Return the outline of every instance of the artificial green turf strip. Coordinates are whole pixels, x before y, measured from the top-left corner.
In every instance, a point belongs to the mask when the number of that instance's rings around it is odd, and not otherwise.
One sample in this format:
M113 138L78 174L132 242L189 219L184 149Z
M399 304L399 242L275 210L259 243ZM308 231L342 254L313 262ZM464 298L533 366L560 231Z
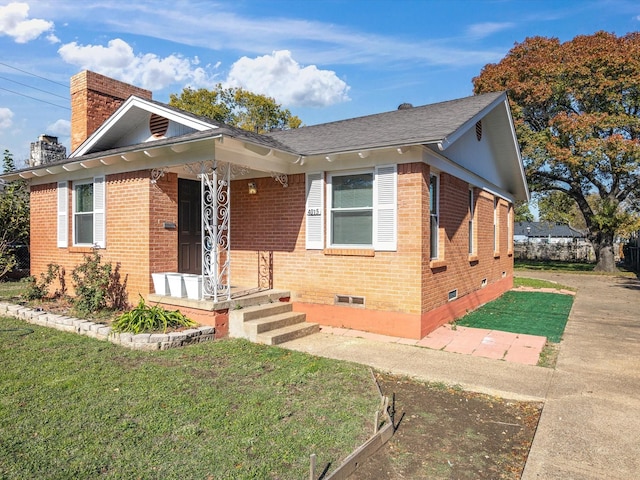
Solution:
M573 296L550 293L509 291L498 299L489 303L459 319L456 325L534 335L547 337L549 342L557 343L561 340L573 301Z

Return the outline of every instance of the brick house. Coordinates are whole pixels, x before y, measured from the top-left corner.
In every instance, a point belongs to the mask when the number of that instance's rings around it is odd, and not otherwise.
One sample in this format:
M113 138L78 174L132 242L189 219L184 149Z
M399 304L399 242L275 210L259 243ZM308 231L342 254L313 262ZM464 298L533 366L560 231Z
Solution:
M272 292L270 299L286 297L295 312L306 314L306 321L410 338L421 338L440 325L500 295L513 285L513 202L529 197L506 94L492 93L419 107L404 106L392 112L260 135L187 113L152 100L151 92L85 70L71 78L72 126L72 153L68 158L4 175L3 179L28 178L31 190L31 268L36 276L54 261L71 271L96 244L106 260L120 263L122 272L128 274L128 293L133 302L140 294L150 300L179 308L201 323L216 325L219 337L227 334L229 315L244 297ZM196 297L184 296L185 281L195 281ZM166 290L181 280L181 294Z

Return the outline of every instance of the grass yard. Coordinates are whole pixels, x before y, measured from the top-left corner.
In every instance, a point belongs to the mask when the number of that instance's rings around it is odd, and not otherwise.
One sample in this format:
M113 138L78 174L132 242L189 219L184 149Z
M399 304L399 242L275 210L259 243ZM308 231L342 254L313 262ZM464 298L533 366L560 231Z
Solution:
M148 352L131 351L106 342L28 324L16 319L0 316L0 479L79 479L110 478L205 479L308 478L310 453L317 453L319 470L328 465L332 469L372 434L372 423L379 399L369 368L237 340L224 340L166 351Z
M521 287L527 287L537 289L546 288L550 288L558 290L576 291L576 289L574 288L558 284L558 283L545 280L531 278L521 277L514 277L514 288Z
M558 343L561 339L573 301L573 296L551 293L508 291L498 299L487 304L457 320L455 325L542 336L546 336L549 342Z

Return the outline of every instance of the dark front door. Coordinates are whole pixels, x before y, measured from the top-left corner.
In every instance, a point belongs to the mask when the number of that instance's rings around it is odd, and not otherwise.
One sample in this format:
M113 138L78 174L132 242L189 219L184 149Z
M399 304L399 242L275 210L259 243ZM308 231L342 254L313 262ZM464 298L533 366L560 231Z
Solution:
M201 261L202 257L201 240L201 185L199 181L195 181L183 179L179 179L178 188L178 201L179 205L178 220L178 265L179 273L186 273L201 274Z

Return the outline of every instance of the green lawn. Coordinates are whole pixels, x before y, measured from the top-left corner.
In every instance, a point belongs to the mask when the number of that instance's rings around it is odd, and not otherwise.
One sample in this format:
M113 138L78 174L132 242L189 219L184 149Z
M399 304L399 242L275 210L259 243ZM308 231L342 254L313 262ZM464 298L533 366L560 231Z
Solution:
M546 288L550 288L560 290L576 291L575 288L559 284L555 282L545 280L523 277L514 277L514 282L513 284L514 288L521 287L527 287L537 289Z
M456 321L456 325L534 335L547 337L549 342L558 343L561 339L573 302L573 296L550 293L509 291L496 300L485 305Z
M224 340L166 351L150 352L131 351L106 342L28 324L16 319L0 316L0 479L92 479L96 478L227 479L308 478L310 453L317 453L320 470L330 463L332 469L372 434L372 423L379 399L368 368L237 340Z

